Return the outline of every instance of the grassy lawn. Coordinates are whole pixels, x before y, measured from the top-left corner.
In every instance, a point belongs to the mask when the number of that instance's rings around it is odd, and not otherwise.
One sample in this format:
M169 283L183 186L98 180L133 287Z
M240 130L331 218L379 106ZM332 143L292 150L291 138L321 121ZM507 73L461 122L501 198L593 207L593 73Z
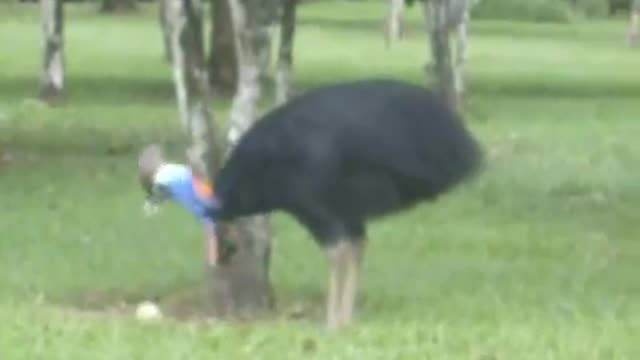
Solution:
M276 241L272 272L279 305L274 318L251 324L232 324L169 320L156 324L139 324L124 305L155 298L167 309L181 312L198 305L203 275L200 232L193 219L175 207L167 206L157 218L143 218L135 171L135 151L148 141L163 141L179 156L183 140L178 124L169 69L164 63L154 8L136 16L101 17L88 5L67 7L67 97L64 105L50 109L34 101L40 65L40 31L37 6L2 6L0 14L0 145L10 150L15 162L0 167L0 359L300 359L466 359L481 360L562 359L639 359L640 345L633 344L640 333L639 223L640 187L640 52L625 48L623 21L607 21L561 25L542 25L502 22L474 22L469 64L472 94L467 112L469 125L485 146L491 162L481 178L437 202L371 225L356 326L337 334L326 334L321 327L326 270L322 255L301 227L283 214L275 215ZM305 5L301 10L295 54L299 89L353 78L387 76L418 83L425 82L421 68L429 54L417 7L410 12L411 26L406 40L389 51L384 48L380 20L384 5L352 2ZM212 105L219 122L224 122L228 99L216 99ZM301 310L306 315L300 320L289 315Z

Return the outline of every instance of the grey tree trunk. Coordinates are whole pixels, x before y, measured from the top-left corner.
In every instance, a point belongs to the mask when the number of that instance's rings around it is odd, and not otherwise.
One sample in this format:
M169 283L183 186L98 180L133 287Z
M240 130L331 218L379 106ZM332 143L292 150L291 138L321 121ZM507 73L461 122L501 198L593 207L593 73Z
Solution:
M402 32L403 15L405 8L405 0L389 0L389 10L385 27L386 33L386 43L387 47L389 47L400 39Z
M202 6L199 0L164 0L168 26L171 31L171 47L173 62L173 72L181 123L184 129L191 138L190 158L195 161L196 170L208 175L209 180L214 179L223 154L216 141L216 131L208 109L209 95L208 78L204 60L202 29ZM268 238L268 229L258 228L259 221L247 222L243 220L232 224L220 224L220 240L234 243L237 247L237 251L228 262L215 267L208 267L209 292L212 314L219 317L252 314L268 309L270 302L270 287L268 275L268 249L264 248L264 238Z
M469 8L467 7L463 11L463 16L456 28L456 51L453 66L454 88L458 105L462 103L466 92L465 73L465 67L468 45L468 38Z
M44 36L43 47L43 65L40 83L40 98L47 100L51 100L62 95L64 84L64 29L63 6L62 0L41 0L41 19Z
M449 40L449 30L447 22L447 16L449 12L449 0L428 0L424 4L425 19L430 37L431 52L434 63L433 65L437 91L443 99L452 107L457 108L457 98L455 90L453 68L451 62L451 50Z
M221 153L216 147L215 138L215 130L208 106L209 92L203 60L202 11L200 0L164 0L163 8L166 28L169 34L169 41L171 56L173 60L173 74L180 121L183 129L191 139L190 153L199 159L202 172L211 178L215 176L219 164Z
M451 79L453 90L455 96L453 104L460 106L466 93L466 85L464 73L468 46L468 29L470 18L470 11L473 6L481 1L479 0L450 0L446 1L438 0L426 0L425 5L425 19L430 35L432 51L432 57L434 61L432 65L433 74L440 82L440 79ZM444 54L435 52L444 50L448 55L448 59L451 74L447 75L440 71L448 71L440 65L437 64L439 58ZM454 32L456 43L455 52L452 56L449 45L446 45L447 51L443 48L445 41L449 43L449 35ZM443 87L438 88L445 91ZM435 37L439 39L434 41ZM446 9L442 8L446 5Z
M167 17L168 15L166 9L166 1L160 0L159 3L159 20L163 41L163 46L165 59L168 63L172 63L171 37L171 29L170 29Z
M237 60L238 78L238 84L232 103L229 121L230 125L227 137L227 150L231 151L245 131L251 127L258 117L258 103L261 97L260 68L259 55L264 46L263 21L267 7L262 3L256 0L229 0L230 9L233 26L235 55ZM242 305L243 309L260 310L266 310L272 306L273 300L269 278L269 270L271 246L271 229L268 216L262 215L244 218L238 222L238 226L230 231L236 231L241 251L237 254L239 264L236 268L245 272L250 271L255 275L249 279L255 284L255 291L248 297L255 300L254 304ZM247 286L241 284L239 291L247 291ZM230 283L228 289L235 289Z
M237 86L238 71L235 50L233 28L229 4L228 0L212 0L211 13L212 24L210 38L210 51L208 63L209 67L210 83L218 91L225 94L232 94L235 90Z
M276 79L276 92L275 97L276 105L280 105L286 102L291 95L293 79L293 49L295 33L296 12L298 0L284 0L281 18L280 35L280 44L278 56L278 61Z
M262 86L272 86L273 80L269 73L269 68L272 61L272 35L274 26L278 24L280 18L279 14L282 7L282 0L248 0L247 3L255 14L253 21L257 21L257 27L253 31L254 35L252 37L259 70L259 79Z
M103 13L127 12L129 12L137 9L137 4L136 0L102 0L100 10Z
M264 4L266 0L229 0L234 28L234 41L239 74L238 85L233 101L230 116L230 127L228 135L229 146L233 146L240 137L253 123L258 118L257 108L262 92L260 79L263 54L267 45L265 34L266 12L272 9Z

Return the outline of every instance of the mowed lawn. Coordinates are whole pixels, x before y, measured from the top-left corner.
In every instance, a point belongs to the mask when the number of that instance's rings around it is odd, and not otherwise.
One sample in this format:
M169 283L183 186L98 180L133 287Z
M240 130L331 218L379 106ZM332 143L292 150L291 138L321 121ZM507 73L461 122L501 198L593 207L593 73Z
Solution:
M174 206L167 206L156 218L144 219L135 170L135 151L149 141L163 141L179 159L184 141L178 125L169 67L165 65L153 7L136 16L99 17L91 6L67 6L67 97L64 105L50 109L34 100L40 64L40 30L36 6L2 6L0 14L0 146L12 153L13 163L0 166L0 359L361 359L579 360L640 359L640 244L640 52L625 48L623 21L605 21L560 25L474 21L468 70L472 94L464 115L489 155L487 169L477 180L442 199L371 225L356 325L344 331L328 335L322 327L326 270L324 259L303 228L282 213L274 216L276 234L272 273L279 307L273 317L254 323L237 324L178 319L152 324L138 324L128 306L144 299L157 299L169 311L187 313L200 305L203 274L201 234L193 219ZM417 7L410 11L411 26L405 41L386 51L381 33L382 3L325 3L302 6L295 52L298 90L348 79L381 75L424 84L422 69L429 53ZM216 99L212 105L219 123L223 126L229 99Z

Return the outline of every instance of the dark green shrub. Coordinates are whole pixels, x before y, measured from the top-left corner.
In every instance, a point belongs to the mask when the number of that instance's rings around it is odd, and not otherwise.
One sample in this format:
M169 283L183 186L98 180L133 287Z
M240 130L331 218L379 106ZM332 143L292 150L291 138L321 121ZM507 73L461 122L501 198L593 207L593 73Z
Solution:
M567 1L557 0L483 0L472 9L472 17L476 19L492 19L515 20L538 22L564 23L572 21L573 16L572 9Z
M609 15L612 15L619 11L629 11L629 10L631 6L631 1L633 0L607 0L608 10Z
M579 14L586 17L591 18L602 18L608 16L610 13L610 6L611 2L620 1L618 0L568 0L574 11Z

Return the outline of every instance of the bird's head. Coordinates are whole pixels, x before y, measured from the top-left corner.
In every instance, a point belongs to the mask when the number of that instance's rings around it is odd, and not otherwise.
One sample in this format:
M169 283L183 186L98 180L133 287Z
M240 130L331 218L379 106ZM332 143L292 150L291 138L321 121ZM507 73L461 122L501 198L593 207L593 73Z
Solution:
M153 179L157 171L165 162L163 152L160 146L156 144L152 144L143 148L138 157L138 177L143 190L148 197L152 196L153 183Z

